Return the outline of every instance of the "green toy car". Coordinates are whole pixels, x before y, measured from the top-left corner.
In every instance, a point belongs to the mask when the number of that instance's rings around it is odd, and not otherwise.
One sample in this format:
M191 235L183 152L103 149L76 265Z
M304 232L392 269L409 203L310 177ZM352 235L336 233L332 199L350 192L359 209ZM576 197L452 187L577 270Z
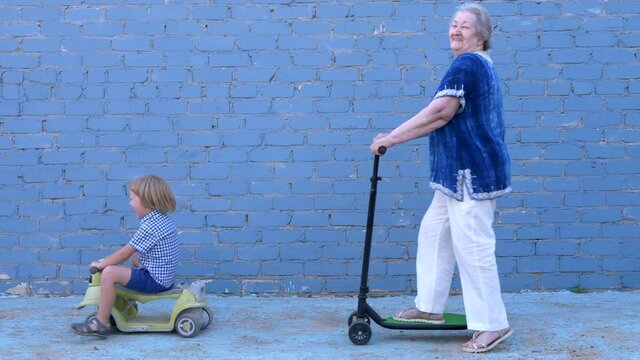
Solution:
M111 314L111 325L123 332L169 332L174 330L183 337L188 338L194 337L202 330L206 329L212 321L212 314L207 305L205 294L205 281L195 281L188 287L178 287L164 292L151 294L134 291L117 285L116 298ZM101 273L95 269L91 269L91 277L83 300L76 308L81 309L89 305L98 306L100 298L101 284ZM146 316L138 313L138 303L144 304L158 300L176 300L170 315L158 316ZM88 318L94 317L97 313L91 313Z

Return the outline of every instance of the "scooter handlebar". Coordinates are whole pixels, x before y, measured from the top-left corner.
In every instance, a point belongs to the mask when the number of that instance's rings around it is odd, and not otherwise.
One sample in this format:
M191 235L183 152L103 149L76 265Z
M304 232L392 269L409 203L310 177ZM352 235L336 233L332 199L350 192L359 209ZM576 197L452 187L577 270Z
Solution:
M91 267L90 268L90 272L91 274L95 274L100 271L99 270L97 267L93 266Z
M387 149L388 148L384 146L380 146L378 149L378 153L381 155L384 155L386 153Z

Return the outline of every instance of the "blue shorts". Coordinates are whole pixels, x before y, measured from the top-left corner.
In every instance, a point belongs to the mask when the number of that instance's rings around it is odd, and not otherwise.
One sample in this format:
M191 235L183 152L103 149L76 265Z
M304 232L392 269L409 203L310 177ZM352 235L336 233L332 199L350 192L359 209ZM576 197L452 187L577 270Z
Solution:
M166 291L172 287L165 287L154 280L150 274L147 269L139 268L133 268L131 271L131 277L129 281L125 286L126 288L137 291L147 293L156 293Z

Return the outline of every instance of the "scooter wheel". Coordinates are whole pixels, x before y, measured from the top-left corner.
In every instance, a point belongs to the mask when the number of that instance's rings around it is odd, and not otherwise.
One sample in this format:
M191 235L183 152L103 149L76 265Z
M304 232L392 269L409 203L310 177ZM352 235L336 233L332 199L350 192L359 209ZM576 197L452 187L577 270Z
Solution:
M353 323L349 328L348 334L350 339L353 344L358 345L364 345L368 343L371 339L372 333L370 325L364 321L360 320Z
M362 319L362 318L358 318L357 313L356 311L355 311L351 313L348 319L348 326L350 326L356 321ZM370 321L369 317L366 316L363 318L365 322L370 325L371 321Z
M202 326L201 330L203 330L207 328L211 323L213 318L212 315L212 313L210 309L206 307L204 307L202 308L203 312L203 319L205 319L202 324Z
M201 316L199 313L198 309L188 309L180 314L176 320L174 328L179 335L183 337L188 338L195 337L199 332L201 328Z

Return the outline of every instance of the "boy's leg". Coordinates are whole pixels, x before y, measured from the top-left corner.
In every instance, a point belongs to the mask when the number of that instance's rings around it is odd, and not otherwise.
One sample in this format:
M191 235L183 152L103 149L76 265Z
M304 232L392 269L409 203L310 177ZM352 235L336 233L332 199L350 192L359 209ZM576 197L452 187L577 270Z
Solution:
M110 318L111 310L115 301L116 291L115 284L125 285L128 283L131 277L131 269L126 267L116 266L108 266L102 271L101 278L101 286L100 301L97 316L101 323L108 326L110 323Z

